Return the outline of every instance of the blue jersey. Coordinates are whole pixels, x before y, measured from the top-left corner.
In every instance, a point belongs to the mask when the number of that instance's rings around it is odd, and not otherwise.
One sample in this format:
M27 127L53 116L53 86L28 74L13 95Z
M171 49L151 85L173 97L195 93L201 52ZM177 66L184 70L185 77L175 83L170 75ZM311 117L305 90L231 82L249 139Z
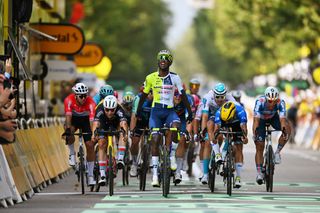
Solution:
M152 104L152 100L146 99L145 100L142 106L141 111L141 115L142 119L149 120L151 109ZM139 102L140 99L142 94L140 93L137 95L136 95L134 100L132 109L132 113L136 114L137 112L137 110Z
M99 104L102 99L101 98L100 94L98 92L93 98L93 99L97 106Z
M174 109L177 114L180 118L182 117L186 117L186 107L182 101L180 103L174 106ZM188 101L190 105L191 108L194 105L193 98L191 95L187 94Z
M236 102L234 102L236 108L235 110L235 114L234 118L230 121L227 123L233 123L240 122L240 124L246 124L247 122L247 115L244 108L239 104ZM215 124L221 125L222 121L221 120L221 108L218 108L220 109L216 111L215 118Z
M286 117L286 105L284 100L280 99L278 99L277 104L273 106L270 104L268 102L265 96L261 96L256 99L254 110L254 117L255 117L266 120L271 118L277 113L279 113L280 118L282 118Z

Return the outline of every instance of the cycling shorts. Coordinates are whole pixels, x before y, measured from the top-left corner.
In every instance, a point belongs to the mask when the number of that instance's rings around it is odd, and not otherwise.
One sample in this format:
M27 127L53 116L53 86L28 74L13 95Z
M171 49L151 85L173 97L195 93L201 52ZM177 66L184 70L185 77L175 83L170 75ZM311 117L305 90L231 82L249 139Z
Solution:
M71 120L71 124L74 128L75 126L75 131L77 131L77 129L82 129L82 132L85 133L91 133L91 129L90 125L89 116L72 116ZM82 135L85 142L90 141L91 139L91 134Z
M152 128L160 128L164 126L165 123L167 127L171 127L171 126L173 122L177 122L180 123L180 120L173 108L159 108L153 107L151 110L151 112L149 122L149 127Z
M262 119L260 119L258 128L257 129L257 133L256 137L257 141L261 141L263 142L265 141L266 131L266 123L268 123L276 130L277 130L281 131L281 125L279 115L277 112L272 118L266 120Z
M136 127L133 132L133 136L135 137L139 137L141 136L143 132L142 129L144 129L148 128L149 124L148 126L149 121L145 119L140 119L142 120L137 120Z

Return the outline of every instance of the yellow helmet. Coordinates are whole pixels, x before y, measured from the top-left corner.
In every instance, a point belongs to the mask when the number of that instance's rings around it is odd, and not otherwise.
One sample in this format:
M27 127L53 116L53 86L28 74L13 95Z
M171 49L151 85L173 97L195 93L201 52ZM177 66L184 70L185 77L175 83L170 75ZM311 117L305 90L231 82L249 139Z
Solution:
M230 101L223 104L223 105L221 109L221 114L220 116L222 121L226 122L232 119L235 115L236 107L234 103Z

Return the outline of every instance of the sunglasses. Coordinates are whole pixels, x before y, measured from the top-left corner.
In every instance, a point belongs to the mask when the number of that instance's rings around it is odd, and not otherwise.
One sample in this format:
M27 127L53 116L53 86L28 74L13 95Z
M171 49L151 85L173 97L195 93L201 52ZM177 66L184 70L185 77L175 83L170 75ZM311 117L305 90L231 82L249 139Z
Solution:
M113 112L115 111L115 107L114 109L105 109L104 108L105 112L110 112L108 111Z
M190 88L193 89L197 89L201 86L198 84L190 84Z
M87 97L87 95L78 95L78 98L83 99Z
M170 56L166 55L161 55L158 57L158 61L169 61L170 63L171 59L170 61Z
M216 94L215 99L220 99L224 100L226 97L227 96L221 95L217 95Z

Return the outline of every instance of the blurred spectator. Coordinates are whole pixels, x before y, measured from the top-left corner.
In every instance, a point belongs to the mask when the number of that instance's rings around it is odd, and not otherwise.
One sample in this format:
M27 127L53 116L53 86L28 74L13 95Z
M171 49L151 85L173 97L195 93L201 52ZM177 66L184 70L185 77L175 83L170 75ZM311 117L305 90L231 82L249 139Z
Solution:
M12 119L15 119L17 114L16 115L15 105L14 92L17 90L13 88L11 81L10 83L11 74L12 70L11 60L10 58L5 61L5 66L0 66L0 122L0 144L6 144L11 143L15 141L15 134L14 134L17 127L17 126L16 122Z

